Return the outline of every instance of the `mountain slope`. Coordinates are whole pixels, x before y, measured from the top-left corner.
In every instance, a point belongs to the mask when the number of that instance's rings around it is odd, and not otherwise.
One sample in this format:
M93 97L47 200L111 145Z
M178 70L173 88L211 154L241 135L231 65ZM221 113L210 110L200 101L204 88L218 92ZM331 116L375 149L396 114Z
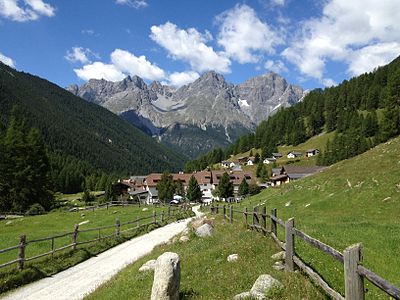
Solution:
M224 77L216 72L211 71L205 73L195 81L176 90L155 81L148 86L139 76L128 77L121 81L113 83L102 80L90 80L80 87L74 85L67 88L70 92L89 101L103 106L124 118L148 134L157 135L162 142L182 152L189 157L193 158L214 148L226 146L238 139L241 135L252 132L257 124L273 113L280 107L289 106L301 100L305 93L301 88L289 84L281 77L274 73L252 78L240 85L234 85L226 82ZM205 139L206 143L201 141Z
M182 165L182 160L157 142L109 111L95 104L84 101L54 84L35 76L14 70L5 65L0 63L0 119L3 124L7 121L12 106L17 105L30 126L39 128L47 145L51 151L74 157L87 162L93 167L106 172L138 174L143 174L156 171L171 170L176 170Z
M400 243L400 236L397 234L400 230L399 212L400 208L400 138L396 137L358 156L337 163L312 176L296 181L278 188L270 188L250 200L258 203L267 199L268 208L277 208L278 214L281 219L286 220L291 217L295 217L296 226L312 236L341 251L352 244L363 242L363 264L384 278L400 287L400 268L398 252ZM302 255L316 270L336 288L343 291L343 269L338 264L321 252L299 242L297 247ZM369 299L388 299L368 284L368 291L367 295Z

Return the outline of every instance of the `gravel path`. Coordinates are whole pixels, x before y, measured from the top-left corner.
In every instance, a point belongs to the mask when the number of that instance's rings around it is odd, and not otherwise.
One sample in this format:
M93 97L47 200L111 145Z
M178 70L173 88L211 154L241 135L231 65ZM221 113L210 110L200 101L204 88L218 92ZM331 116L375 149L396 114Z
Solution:
M153 248L168 241L168 240L182 232L193 218L189 218L184 220L178 221L157 229L119 245L64 271L58 273L51 277L45 278L22 287L5 295L2 300L11 299L38 300L47 299L51 300L72 299L81 299L86 295L93 291L100 285L107 281L125 267L151 252ZM199 207L192 207L197 216L200 216Z

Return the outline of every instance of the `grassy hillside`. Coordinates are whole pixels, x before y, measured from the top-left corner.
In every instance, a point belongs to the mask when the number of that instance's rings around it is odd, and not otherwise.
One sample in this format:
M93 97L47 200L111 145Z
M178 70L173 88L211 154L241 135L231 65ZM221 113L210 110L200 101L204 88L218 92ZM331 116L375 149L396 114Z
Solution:
M298 273L289 273L275 270L271 267L274 263L270 256L280 250L270 239L265 238L262 234L249 231L237 223L233 224L225 223L219 216L215 223L215 233L213 237L204 239L198 238L192 232L189 242L185 243L176 242L171 245L166 245L156 248L152 253L129 266L86 298L88 299L150 299L153 277L153 272L139 273L138 270L142 264L151 259L155 259L161 254L167 251L178 253L181 260L181 299L232 299L234 295L249 290L259 275L264 274L270 274L284 284L284 289L269 296L268 299L289 299L293 300L304 299L326 299L325 295L321 294L310 282L307 278ZM233 253L239 254L239 261L232 263L227 261L227 256Z
M66 159L71 157L88 163L94 168L106 172L138 174L145 174L150 172L179 169L183 163L182 159L168 150L133 126L107 110L97 105L90 103L43 79L23 72L19 72L0 63L0 123L6 124L13 106L17 105L19 113L26 119L29 126L39 128L48 147L54 153L61 153Z
M400 175L400 138L395 138L370 150L359 156L338 163L313 176L293 182L280 188L271 188L254 197L250 201L240 204L249 206L261 201L266 201L269 208L277 207L279 217L286 220L290 217L295 217L296 226L313 236L341 251L353 243L362 242L364 247L364 265L396 285L400 287L400 266L399 262L400 238ZM343 291L342 267L330 258L299 242L298 247L302 257L324 276L335 288ZM370 285L366 298L373 299L388 299Z

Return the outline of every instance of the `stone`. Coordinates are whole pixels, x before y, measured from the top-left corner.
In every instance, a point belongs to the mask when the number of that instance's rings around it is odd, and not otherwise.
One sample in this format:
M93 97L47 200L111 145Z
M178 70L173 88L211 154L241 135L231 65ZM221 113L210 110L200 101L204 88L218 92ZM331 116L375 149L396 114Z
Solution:
M285 266L283 262L282 261L278 261L271 267L274 269L280 271L285 269Z
M83 213L82 212L81 217L85 217L85 214Z
M242 293L235 295L233 299L236 300L247 300L245 299L251 300L255 300L253 299L260 300L265 300L267 299L265 295L260 293L242 292L244 293Z
M237 254L232 254L228 256L227 259L228 262L234 262L238 260L239 259L239 255Z
M285 260L285 251L281 251L281 252L276 253L270 257L274 260Z
M261 274L257 279L250 291L252 293L257 293L266 294L271 290L277 288L282 288L283 286L280 282L268 274Z
M8 221L4 224L7 225L11 225L12 223L12 221Z
M142 211L147 211L149 209L147 208L143 208Z
M197 228L195 232L197 236L201 237L205 237L212 236L213 234L213 227L211 225L207 224L203 224L203 225L198 228Z
M191 225L194 230L198 229L200 227L205 224L210 224L208 225L213 226L213 221L209 219L205 218L200 218L193 221Z
M179 300L180 276L180 259L178 254L170 252L166 252L159 256L156 262L153 285L152 287L151 300Z
M156 261L157 260L153 259L151 260L150 260L145 263L139 268L139 272L154 271L156 265Z
M189 241L189 237L185 235L183 236L181 236L179 240L179 241L184 243Z

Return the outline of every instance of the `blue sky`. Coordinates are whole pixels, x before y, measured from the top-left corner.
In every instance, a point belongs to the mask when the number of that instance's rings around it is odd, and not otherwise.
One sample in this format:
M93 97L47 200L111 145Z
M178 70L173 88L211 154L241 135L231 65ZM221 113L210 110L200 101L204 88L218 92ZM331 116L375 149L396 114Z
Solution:
M343 80L373 69L389 62L400 54L400 0L269 0L225 1L205 0L86 0L82 1L40 0L0 0L0 60L18 69L43 77L64 87L73 83L81 84L92 77L116 81L128 75L138 75L147 81L158 80L172 85L179 86L194 80L205 71L214 70L224 75L229 82L240 83L251 77L273 71L279 73L291 82L309 89L337 84Z

